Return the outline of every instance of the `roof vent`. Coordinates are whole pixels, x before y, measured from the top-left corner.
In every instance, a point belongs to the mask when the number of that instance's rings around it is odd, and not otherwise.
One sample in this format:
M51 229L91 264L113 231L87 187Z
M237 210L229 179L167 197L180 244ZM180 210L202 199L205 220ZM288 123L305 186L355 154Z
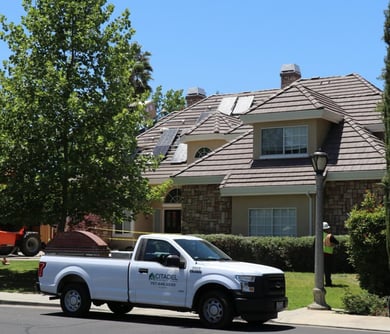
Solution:
M281 78L281 87L282 89L288 86L297 80L301 79L301 73L300 68L298 65L294 64L285 64L283 65L282 65L280 74Z

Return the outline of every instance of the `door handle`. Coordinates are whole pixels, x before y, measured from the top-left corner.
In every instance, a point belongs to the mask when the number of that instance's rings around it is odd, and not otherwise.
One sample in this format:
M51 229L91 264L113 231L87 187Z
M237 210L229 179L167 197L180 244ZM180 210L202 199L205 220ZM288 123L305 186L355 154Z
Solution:
M146 268L140 268L138 269L139 273L148 273L148 269Z

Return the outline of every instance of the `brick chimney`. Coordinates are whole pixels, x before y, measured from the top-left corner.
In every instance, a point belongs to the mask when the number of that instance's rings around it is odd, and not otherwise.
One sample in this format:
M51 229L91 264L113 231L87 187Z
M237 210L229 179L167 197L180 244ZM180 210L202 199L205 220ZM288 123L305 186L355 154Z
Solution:
M186 106L188 107L192 105L205 98L206 97L206 93L204 89L198 87L194 87L188 89L186 97L185 96L186 102Z
M295 64L285 64L283 65L282 65L280 74L281 80L281 87L282 89L293 83L295 81L300 79L301 78L301 74L299 66Z

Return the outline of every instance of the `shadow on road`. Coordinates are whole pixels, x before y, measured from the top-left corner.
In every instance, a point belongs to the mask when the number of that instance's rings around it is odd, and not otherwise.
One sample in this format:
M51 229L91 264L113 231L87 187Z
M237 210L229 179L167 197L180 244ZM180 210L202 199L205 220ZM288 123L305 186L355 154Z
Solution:
M106 321L125 322L129 322L141 324L164 326L171 326L185 328L205 328L202 324L199 319L179 317L148 315L131 314L131 313L123 315L116 315L112 313L104 312L98 312L90 311L87 316L86 316L81 319L90 319ZM272 324L268 323L260 325L252 325L238 319L236 319L228 329L224 329L224 331L245 332L280 332L295 329L295 327L286 325ZM41 315L60 317L66 317L63 313L59 312L54 313L47 313Z

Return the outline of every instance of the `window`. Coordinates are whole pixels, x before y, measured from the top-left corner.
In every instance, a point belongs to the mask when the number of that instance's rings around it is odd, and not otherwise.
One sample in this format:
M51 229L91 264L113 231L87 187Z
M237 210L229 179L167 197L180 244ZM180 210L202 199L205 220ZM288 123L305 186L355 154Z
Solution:
M308 151L307 149L308 143L308 126L294 126L296 127L273 128L268 128L262 129L261 134L261 156L274 156L276 157L288 155L306 155Z
M113 226L113 235L127 236L131 236L133 235L134 227L134 221L131 216L130 212L126 212L126 217L120 222L116 222Z
M296 236L296 208L266 208L262 209L249 209L249 236Z
M171 190L166 196L164 202L165 203L181 203L181 190L176 188L176 189Z
M196 152L195 157L196 158L200 158L206 155L212 151L210 149L206 147L203 147L201 148Z
M171 245L168 242L161 240L148 239L147 242L145 249L143 261L147 261L162 262L163 259L170 255L175 255L180 256L180 253Z

